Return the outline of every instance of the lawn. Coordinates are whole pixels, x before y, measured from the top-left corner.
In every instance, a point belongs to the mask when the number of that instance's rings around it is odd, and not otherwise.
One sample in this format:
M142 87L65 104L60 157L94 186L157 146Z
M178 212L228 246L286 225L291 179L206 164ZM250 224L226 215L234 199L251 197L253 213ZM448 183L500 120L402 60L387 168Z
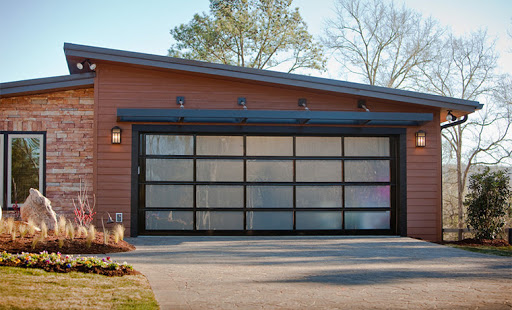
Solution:
M134 275L119 277L109 277L101 275L70 272L72 273L56 273L48 272L38 269L30 269L11 267L0 267L0 290L1 294L0 309L155 309L159 308L147 279L141 275Z

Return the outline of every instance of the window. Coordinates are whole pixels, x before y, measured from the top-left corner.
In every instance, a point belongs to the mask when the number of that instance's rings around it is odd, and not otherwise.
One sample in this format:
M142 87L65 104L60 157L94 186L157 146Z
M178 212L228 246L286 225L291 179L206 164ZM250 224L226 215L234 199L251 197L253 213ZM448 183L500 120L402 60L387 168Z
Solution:
M2 205L12 208L15 204L19 205L24 203L29 194L29 188L35 188L44 194L44 149L45 137L44 133L2 133L0 136L0 158L2 165L0 172L1 181L0 192L2 195Z

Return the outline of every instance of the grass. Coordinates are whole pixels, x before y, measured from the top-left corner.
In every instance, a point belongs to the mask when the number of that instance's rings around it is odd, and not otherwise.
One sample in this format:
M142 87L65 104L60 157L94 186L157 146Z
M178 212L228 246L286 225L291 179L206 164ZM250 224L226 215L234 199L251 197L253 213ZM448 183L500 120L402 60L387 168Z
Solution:
M503 256L512 257L512 246L497 247L491 246L477 246L457 245L449 244L449 246L469 251L474 252L493 255L499 256Z
M65 274L48 272L38 269L30 269L10 267L0 267L0 309L158 309L157 302L146 278L141 275L117 277L108 277L100 275L79 273L74 272Z

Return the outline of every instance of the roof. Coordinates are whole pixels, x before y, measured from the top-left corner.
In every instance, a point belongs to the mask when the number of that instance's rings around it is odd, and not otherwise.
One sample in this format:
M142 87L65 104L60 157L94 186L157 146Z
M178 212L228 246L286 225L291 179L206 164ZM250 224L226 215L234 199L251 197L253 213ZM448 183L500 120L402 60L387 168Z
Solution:
M95 74L86 64L81 71L77 68L76 64L87 59L93 62L103 61L195 73L232 78L249 81L254 81L336 93L353 95L363 98L383 99L432 107L469 112L473 112L484 107L479 102L396 89L309 76L265 70L219 64L148 54L89 46L65 43L64 50L70 74L69 76L64 76L4 83L0 83L0 97L38 93L67 89L89 87L93 86Z
M105 61L150 67L205 74L210 75L227 77L250 81L256 81L304 88L359 96L365 98L382 99L462 111L472 112L483 107L479 102L396 89L323 78L258 69L211 63L170 57L111 49L89 46L65 43L64 48L70 74L77 74L89 69L86 65L81 71L76 67L77 63L87 59L93 61Z
M71 75L43 78L26 80L6 83L0 83L0 98L4 97L24 95L63 90L93 87L95 74L94 72L84 73Z

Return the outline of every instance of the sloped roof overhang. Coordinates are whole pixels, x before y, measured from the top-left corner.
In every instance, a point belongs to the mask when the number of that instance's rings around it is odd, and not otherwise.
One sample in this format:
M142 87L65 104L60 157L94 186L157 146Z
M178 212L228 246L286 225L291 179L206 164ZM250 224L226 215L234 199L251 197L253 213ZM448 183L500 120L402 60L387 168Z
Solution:
M426 106L469 112L473 112L484 107L479 102L396 89L329 79L257 69L218 64L140 53L81 45L65 43L64 48L70 74L76 74L88 69L86 65L83 70L77 69L76 64L86 59L93 61L103 61L148 67L159 68L225 77L304 88L358 96L362 98L371 98L416 104Z
M0 98L14 96L26 95L63 90L93 87L94 84L95 72L89 72L85 73L70 75L35 79L19 81L4 83L0 83Z
M119 108L117 111L117 122L154 122L187 123L213 123L268 124L307 124L330 125L365 125L408 126L418 126L433 120L433 113L403 113L381 112L351 112L317 111L288 111L278 110L274 111L264 110L218 110L196 109L192 110L184 109L125 109Z

